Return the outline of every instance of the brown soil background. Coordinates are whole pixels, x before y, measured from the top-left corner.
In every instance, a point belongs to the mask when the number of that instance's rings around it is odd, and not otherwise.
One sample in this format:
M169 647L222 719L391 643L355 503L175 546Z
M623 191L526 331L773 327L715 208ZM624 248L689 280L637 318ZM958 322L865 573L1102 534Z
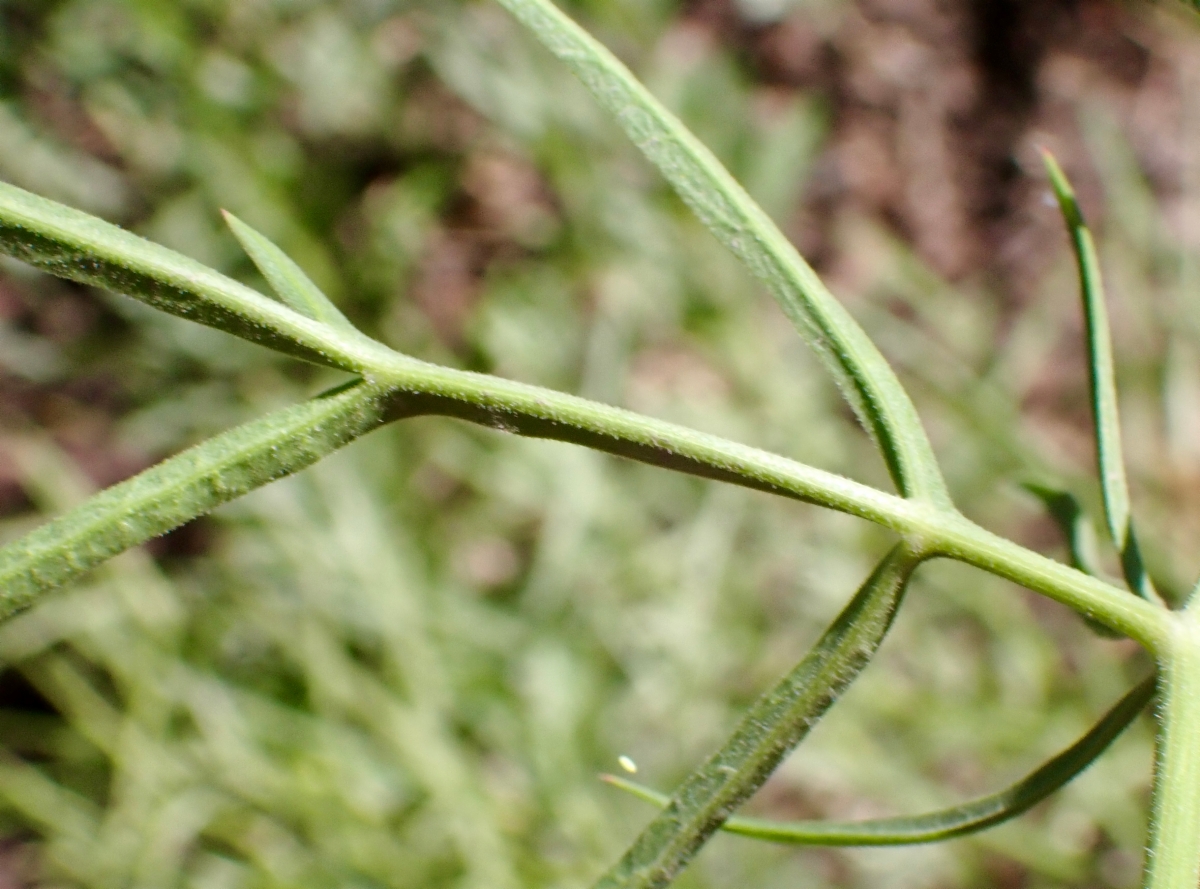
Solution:
M802 13L762 29L747 23L728 0L702 0L689 6L682 20L743 53L764 88L813 91L828 101L834 126L792 231L807 256L826 268L837 261L829 224L848 206L884 220L936 270L953 281L980 275L1017 304L1061 243L1044 229L1057 221L1036 210L1044 198L1036 148L1045 147L1057 154L1074 180L1094 225L1103 225L1103 188L1080 137L1077 114L1083 100L1102 102L1117 116L1166 217L1194 247L1194 224L1184 217L1188 201L1187 136L1193 127L1181 97L1200 80L1200 49L1174 9L1091 0L861 0L828 34Z

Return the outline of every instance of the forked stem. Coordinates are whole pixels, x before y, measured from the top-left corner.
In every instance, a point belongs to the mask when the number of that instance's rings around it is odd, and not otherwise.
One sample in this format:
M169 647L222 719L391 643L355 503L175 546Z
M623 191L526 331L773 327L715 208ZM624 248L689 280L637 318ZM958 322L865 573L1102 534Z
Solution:
M1187 613L1172 620L1174 632L1159 654L1159 725L1150 831L1143 884L1144 889L1195 889L1200 883L1200 623L1194 613Z

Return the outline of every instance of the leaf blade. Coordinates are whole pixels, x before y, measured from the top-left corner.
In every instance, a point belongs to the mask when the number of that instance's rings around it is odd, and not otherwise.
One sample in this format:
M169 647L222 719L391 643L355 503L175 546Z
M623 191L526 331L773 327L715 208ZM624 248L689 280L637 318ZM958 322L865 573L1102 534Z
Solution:
M90 498L87 502L0 549L0 621L24 607L42 593L69 582L114 555L172 529L262 485L306 467L354 439L399 415L391 389L357 380L296 406L285 408L214 437Z
M286 305L314 320L348 330L356 330L348 319L285 252L265 236L229 212L223 210L222 214L228 226L243 248L275 292Z
M616 120L643 154L655 165L710 231L766 286L833 375L859 419L878 446L899 492L952 511L952 502L930 444L913 405L890 366L860 326L830 292L778 228L703 144L638 82L614 55L547 0L499 0L543 45L568 66Z
M595 884L595 889L659 889L670 882L742 801L750 797L864 668L893 621L911 576L922 557L901 542L886 555L807 656L773 688L752 705L721 749L687 778L672 797L667 807L648 825L618 863Z
M367 370L366 352L379 348L364 336L327 327L185 256L83 212L0 182L0 250L57 276L131 296L166 312L217 328L253 342L319 364L359 373Z
M1132 519L1129 490L1125 469L1118 409L1112 341L1100 268L1094 241L1074 192L1064 172L1052 154L1043 150L1043 157L1050 181L1071 240L1079 277L1084 313L1089 361L1088 365L1093 417L1095 425L1097 460L1107 526L1112 540L1119 553L1123 574L1131 590L1151 602L1163 604L1144 566Z
M810 820L783 822L757 818L732 817L721 827L725 831L755 839L793 845L856 846L892 846L936 842L976 833L1021 815L1059 789L1083 771L1113 742L1147 705L1155 693L1156 677L1151 676L1130 691L1075 743L1020 780L997 792L966 803L929 813L849 822ZM608 783L660 807L667 804L669 797L626 779L605 774L602 779Z

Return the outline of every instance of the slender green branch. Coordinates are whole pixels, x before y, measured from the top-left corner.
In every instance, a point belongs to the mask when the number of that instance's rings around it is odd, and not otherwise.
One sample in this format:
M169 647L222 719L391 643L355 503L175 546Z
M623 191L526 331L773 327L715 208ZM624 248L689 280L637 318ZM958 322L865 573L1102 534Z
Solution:
M1149 839L1143 884L1144 889L1195 889L1200 882L1200 720L1200 626L1191 620L1174 619L1171 639L1160 654L1159 732Z
M90 215L0 182L0 250L60 277L133 296L161 310L223 330L243 338L312 362L361 373L367 358L386 349L358 332L331 326L304 315L189 258Z
M1054 598L1155 650L1166 633L1163 610L979 528L946 505L901 498L773 454L584 399L502 379L433 365L399 354L362 335L313 320L169 250L82 213L0 183L0 249L70 278L121 290L173 312L295 354L360 372L387 402L390 415L443 414L521 434L573 442L648 463L782 495L856 515L922 541L930 552L964 561ZM50 531L32 549L22 540L4 552L5 577L26 576L10 594L14 603L26 601L31 592L48 588L149 535L138 532L115 532L89 519L56 544ZM118 508L120 494L100 494L129 530L141 527L136 497ZM248 475L226 495L198 492L196 503L207 509L248 489ZM269 452L251 457L240 452L238 459L254 459L261 468L282 457ZM146 526L153 535L171 528L165 517ZM181 510L169 514L175 525L198 513ZM260 472L262 483L292 470L281 465L275 473ZM167 483L150 469L153 484Z
M961 560L1045 594L1156 651L1165 634L1165 613L1148 603L979 528L936 497L904 499L766 452L576 397L492 377L432 365L400 354L356 332L314 320L180 255L77 211L0 183L0 249L65 277L125 292L164 309L293 354L357 372L388 395L390 412L444 414L522 434L573 442L664 467L779 494L856 515L922 541L928 552ZM122 548L146 539L142 532L119 533L88 522L53 546L49 531L32 550L21 540L3 555L8 577L27 577L9 594L22 603L32 591L47 589ZM919 480L927 449L919 425L903 419L911 405L902 394L878 402L878 423L910 436L895 445ZM846 350L839 352L850 366L868 367L872 360ZM122 520L132 530L142 522L132 500ZM206 509L231 497L200 493L196 502ZM175 525L193 516L182 510L170 514ZM292 470L283 467L262 475L264 482ZM169 528L165 518L149 525L158 534ZM252 457L267 467L275 457L269 453ZM850 343L863 334L853 325ZM898 416L888 412L898 405L906 405ZM927 483L914 481L909 494Z
M810 653L771 690L756 701L720 750L686 779L655 819L646 827L619 862L595 884L595 889L656 889L668 885L707 840L744 801L757 790L786 755L791 752L868 663L891 624L912 574L925 555L901 542L886 555Z
M775 225L700 141L654 98L613 54L547 0L498 0L583 82L713 234L766 284L783 309L828 366L857 415L879 447L900 493L951 508L951 500L931 447L912 402L881 353Z
M724 823L721 830L750 838L793 845L856 846L894 846L935 842L976 833L1019 816L1061 788L1095 761L1145 707L1155 692L1156 678L1151 676L1129 692L1090 730L1072 745L1019 781L995 793L949 808L916 816L901 816L849 822L817 820L779 821L758 818L732 817ZM661 808L669 803L669 797L629 780L611 775L602 775L602 780Z
M337 440L337 447L389 417L434 414L455 417L521 435L562 440L669 469L776 494L855 515L924 542L930 552L972 564L1048 596L1155 650L1166 631L1165 612L1108 584L988 532L959 515L889 494L843 477L762 450L582 398L500 378L433 365L389 351L362 359L373 387L374 418ZM167 530L250 489L254 474L245 474L237 485L220 486L202 473L189 483L199 490L174 490L167 499L197 506L166 512L143 527L141 498L127 496L124 486L105 492L56 523L56 532L44 528L0 551L0 589L12 585L14 602L24 603L32 593L57 586L119 551ZM235 451L221 451L221 437L179 457L190 460L196 451L212 447L236 464L268 467L287 452L270 450L292 433L258 439L246 432ZM149 498L160 485L174 482L178 464L170 460L129 481ZM309 437L302 462L257 476L260 485L319 459ZM85 513L103 498L105 518ZM114 533L106 523L120 523L122 530ZM272 429L269 416L261 429ZM103 531L104 541L91 539Z
M0 550L0 620L31 603L37 595L65 584L118 553L149 540L273 480L305 467L398 414L388 389L358 381L299 405L281 410L213 438L89 499L81 506Z
M377 378L409 394L405 414L432 413L453 416L519 434L567 441L666 468L773 493L855 515L897 531L906 537L921 537L931 553L963 561L1042 593L1155 650L1166 631L1167 614L1161 609L1108 584L991 533L954 512L892 495L825 471L745 445L577 397L493 377L432 365L394 354L386 366L376 368Z

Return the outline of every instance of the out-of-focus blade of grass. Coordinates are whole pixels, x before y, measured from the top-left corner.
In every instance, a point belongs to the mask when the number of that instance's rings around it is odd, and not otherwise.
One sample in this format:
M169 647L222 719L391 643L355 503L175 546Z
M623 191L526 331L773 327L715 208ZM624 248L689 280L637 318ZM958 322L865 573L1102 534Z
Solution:
M576 74L723 245L732 251L768 288L835 377L859 419L878 445L899 492L952 509L951 499L913 403L879 350L765 213L723 167L713 154L633 76L626 67L609 51L547 0L498 0Z
M44 138L26 123L16 103L0 101L0 172L8 179L44 194L96 213L111 215L123 213L129 201L128 190L120 174L112 167L83 152Z
M1099 264L1093 239L1084 219L1073 190L1060 166L1049 152L1043 152L1046 169L1071 239L1077 263L1086 325L1091 390L1099 473L1108 529L1119 554L1123 572L1130 589L1147 600L1162 603L1143 565L1132 520L1128 485L1123 458L1111 336Z
M253 619L302 670L319 718L334 722L348 719L365 728L379 746L408 768L439 822L438 832L444 834L468 874L467 884L500 888L520 886L510 849L497 825L501 817L467 765L469 758L453 726L451 684L442 652L427 626L429 621L396 541L386 536L387 521L378 514L378 506L353 476L340 475L333 469L335 479L320 486L330 512L360 518L356 528L342 521L330 528L312 527L311 522L290 523L298 517L282 508L272 536L300 570L315 551L343 568L301 583L301 594L315 603L328 598L327 585L334 575L351 588L363 611L377 615L387 642L389 670L406 689L403 694L351 656L330 617L317 611L304 612L285 624L265 609Z
M93 839L102 812L93 802L51 780L39 768L7 754L0 756L0 797L8 807L14 809L55 837L56 865L87 886L88 881L107 876L97 866L96 848Z
M210 439L92 498L87 503L0 550L0 615L9 615L30 603L40 593L65 584L115 554L158 536L247 492L307 466L390 419L388 412L389 390L357 380L297 406L289 407Z
M852 822L813 820L785 822L735 816L722 824L722 830L751 838L792 845L855 846L884 846L929 843L972 834L1019 816L1069 782L1089 766L1138 715L1154 695L1157 677L1151 676L1130 691L1090 730L1071 746L1016 783L996 793L951 808L916 816L903 816ZM601 780L661 807L668 804L670 797L639 784L614 775L604 775Z
M269 239L227 211L222 211L225 221L246 252L278 296L285 304L307 316L323 323L349 330L355 329L351 323L293 260Z
M57 276L132 296L164 311L228 332L240 337L313 362L352 371L363 368L355 352L371 341L355 332L352 343L347 330L319 323L185 256L90 215L0 181L0 250Z
M685 780L662 812L646 827L619 862L594 885L599 889L657 889L670 883L740 804L751 796L795 747L864 668L889 629L912 574L921 559L904 544L897 544L882 560L813 649L791 672L750 708L722 748Z

